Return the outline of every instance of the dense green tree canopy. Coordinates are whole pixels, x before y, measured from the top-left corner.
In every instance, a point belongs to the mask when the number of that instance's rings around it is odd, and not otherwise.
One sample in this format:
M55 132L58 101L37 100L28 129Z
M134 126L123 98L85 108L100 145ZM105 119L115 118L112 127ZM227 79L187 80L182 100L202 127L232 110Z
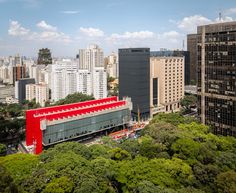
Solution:
M104 144L99 144L87 146L74 142L66 142L44 151L40 156L18 154L4 157L0 157L0 191L5 192L12 190L12 192L38 193L42 192L47 193L54 192L77 193L119 193L123 192L128 193L235 193L236 187L236 175L235 171L236 167L236 139L232 137L217 136L209 132L209 128L191 119L175 114L161 114L155 117L149 125L143 130L140 138L136 139L129 139L125 140L121 143L116 142L107 137L103 139Z

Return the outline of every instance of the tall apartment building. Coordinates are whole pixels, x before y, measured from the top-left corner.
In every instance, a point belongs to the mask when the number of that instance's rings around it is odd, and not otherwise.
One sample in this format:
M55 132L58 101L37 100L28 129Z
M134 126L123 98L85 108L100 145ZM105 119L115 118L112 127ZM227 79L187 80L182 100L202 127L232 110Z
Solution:
M65 92L66 84L66 71L64 65L54 64L50 66L52 67L51 68L49 74L49 78L50 86L49 86L51 90L51 97L52 101L57 101L61 99L66 97L66 90Z
M8 83L9 81L9 67L5 65L1 65L3 66L0 66L0 81L4 83Z
M165 107L165 112L172 112L179 111L180 107L180 100L183 98L184 94L184 57L151 57L150 59L151 71L151 91L152 91L150 96L151 98L151 106L156 106L158 107L160 105Z
M26 98L26 85L29 84L35 84L35 79L29 78L25 78L23 79L18 80L20 81L16 81L15 88L15 98L18 99L19 103L22 103Z
M187 51L189 52L190 62L190 74L189 72L190 81L191 85L193 83L197 83L197 34L188 34L187 37Z
M137 120L139 112L142 119L146 119L150 117L150 60L150 48L127 48L125 49L119 49L119 98L121 99L124 97L131 97L133 104L132 114L133 118Z
M24 66L16 65L18 66L13 66L12 69L13 85L15 85L15 82L23 78L26 78L26 70L25 66Z
M198 61L198 101L199 113L201 117L201 121L212 126L215 133L225 135L231 135L236 136L236 22L229 22L225 23L222 23L199 26L197 30L198 38Z
M79 70L77 73L77 91L83 93L83 94L92 95L92 83L91 79L92 77L92 73L88 70Z
M45 65L33 65L28 67L29 75L30 78L34 78L37 84L38 84L38 83L43 81L41 75L42 77L41 72L41 70L45 68Z
M76 76L78 68L77 63L71 60L68 59L58 60L55 64L49 65L45 68L47 69L42 69L41 74L43 76L44 82L48 84L50 89L51 89L51 97L52 101L57 101L64 98L68 95L77 92L77 80Z
M27 84L25 88L26 96L26 100L30 101L36 98L36 84Z
M93 77L93 87L92 85L93 91L93 95L95 99L97 99L106 98L107 96L107 73L105 69L103 68L105 67L96 67L94 68Z
M79 69L86 69L90 71L94 71L92 70L96 67L104 67L104 57L103 50L97 45L90 45L86 48L88 49L80 49L79 52Z
M38 102L41 106L45 106L45 103L48 99L49 101L49 92L48 85L44 83L39 83L41 84L27 84L26 87L26 100L30 100L28 101L35 99L36 101L37 104Z
M86 70L90 73L91 77L90 75L91 85L90 83L92 93L96 100L97 99L103 98L107 97L107 76L106 71L104 68L104 57L103 50L97 45L91 45L86 49L80 49L79 52L79 71L82 70ZM79 85L79 90L83 90L85 89L84 85L82 88L80 83L78 83ZM82 72L81 77L82 79L82 77L87 78L83 75L85 75L85 71L80 71ZM89 94L90 89L86 89ZM86 79L82 81L85 83ZM89 74L87 74L88 78Z

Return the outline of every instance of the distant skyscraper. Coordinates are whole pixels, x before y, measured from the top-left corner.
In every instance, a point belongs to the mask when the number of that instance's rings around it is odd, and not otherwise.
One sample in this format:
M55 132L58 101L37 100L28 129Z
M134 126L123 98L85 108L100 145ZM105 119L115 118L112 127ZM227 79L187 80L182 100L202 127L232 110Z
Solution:
M38 57L37 64L43 64L45 65L52 64L52 58L50 50L47 48L43 48L41 49L40 49L38 53Z
M81 74L80 78L84 77L83 81L84 83L89 79L85 79L88 78L91 80L91 89L86 88L88 89L85 89L84 84L81 88L81 84L79 82L79 90L85 90L89 93L90 89L91 90L93 95L94 95L95 99L98 99L107 97L107 78L106 71L104 68L104 57L103 50L97 45L91 45L86 49L80 49L79 52L79 71L82 70L87 70L90 74L90 75L85 76L85 71Z
M128 48L126 49L119 49L119 98L121 99L124 97L131 97L133 104L132 116L137 119L140 112L140 118L147 119L150 115L150 48Z
M35 84L35 79L29 78L25 78L23 79L18 80L20 81L16 81L15 90L15 96L18 100L20 104L21 103L26 99L26 85L29 84Z
M190 79L190 83L197 83L197 34L188 34L187 37L187 51L189 51L190 59L190 75L189 73Z
M17 65L18 66L13 66L12 69L13 75L12 73L13 79L13 85L15 85L15 82L23 78L26 78L26 70L25 66Z
M236 43L236 22L229 22L227 23L220 23L203 26L199 26L197 30L198 38L198 61L198 102L199 112L201 116L201 121L212 126L215 133L219 134L236 136Z
M91 45L86 48L88 49L80 49L79 52L79 68L81 69L85 69L91 71L93 71L94 67L104 67L104 57L103 50L97 45Z
M41 71L44 67L45 69L45 65L33 65L29 67L29 77L31 78L35 78L36 83L38 83L42 81L41 79L42 79L41 75Z
M22 64L22 59L20 55L18 54L14 57L14 61L15 65L13 66L22 66L23 62Z

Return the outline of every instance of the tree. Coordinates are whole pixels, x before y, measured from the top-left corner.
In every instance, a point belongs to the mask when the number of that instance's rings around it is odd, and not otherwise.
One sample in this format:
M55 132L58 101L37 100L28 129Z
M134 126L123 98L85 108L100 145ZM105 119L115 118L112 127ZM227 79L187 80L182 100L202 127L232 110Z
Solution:
M0 192L5 193L18 193L18 189L14 182L13 181L12 177L10 175L2 165L0 163Z
M116 148L109 150L109 153L112 160L118 160L131 159L131 155L125 150L123 150L120 148Z
M211 193L216 192L216 186L215 181L216 177L219 173L220 172L218 167L214 165L210 164L206 165L204 165L198 162L193 165L193 172L196 179L197 180L196 183L197 188L199 188L204 191L207 192Z
M63 176L65 177L56 178L54 179L49 183L48 183L44 190L43 189L42 193L71 193L73 189L74 185L72 181L67 177Z
M186 112L192 111L190 110L191 106L196 106L197 101L197 97L193 95L185 95L183 99L180 100L180 102L181 106L185 109Z
M22 115L22 106L19 104L9 104L9 106L8 104L6 108L7 116L8 118L17 117Z
M190 162L191 164L196 162L196 158L199 153L199 150L201 145L197 142L194 141L194 140L186 138L181 138L183 139L179 139L174 143L172 144L171 148L175 154L173 155L184 160L188 160L189 164Z
M75 94L70 94L66 96L67 97L58 101L54 104L51 106L57 105L61 105L80 102L91 100L94 100L94 97L93 96L80 93L73 93Z
M168 147L170 147L173 142L177 139L179 134L179 130L173 125L172 124L161 121L157 122L152 123L154 124L150 124L143 129L142 134L143 136L146 135L150 136L158 143L166 145Z
M33 155L27 154L12 154L14 155L9 155L4 157L0 157L0 164L2 164L7 170L13 179L17 186L21 184L27 179L31 177L32 172L39 162L38 157Z
M136 139L129 139L122 142L118 143L107 137L102 138L103 144L99 144L88 146L75 142L65 142L43 151L40 156L32 155L19 154L0 157L0 192L33 192L69 192L88 193L96 192L101 193L105 192L110 193L125 192L142 193L146 192L165 193L211 193L215 192L222 193L235 192L236 145L236 139L232 137L217 136L209 132L208 127L175 113L170 114L161 114L155 117L151 123L145 127L140 138ZM8 128L15 128L17 123L13 123L5 122L10 120L4 120L5 125L0 124L0 127L4 127L10 129L6 132L13 134L13 130ZM2 132L1 137L6 133Z
M2 144L0 144L0 156L6 155L7 150L6 145Z
M221 193L236 193L236 172L232 170L229 171L221 173L218 175L216 180L218 192Z
M139 154L140 152L140 142L139 144L138 140L130 139L126 140L123 143L119 144L119 146L120 148L125 150L131 154L132 158L133 158Z
M175 126L177 126L182 123L183 124L185 123L186 124L194 122L198 122L195 118L189 117L184 117L178 113L167 113L169 114L163 113L161 113L157 115L152 119L151 123L156 123L161 121L169 123Z

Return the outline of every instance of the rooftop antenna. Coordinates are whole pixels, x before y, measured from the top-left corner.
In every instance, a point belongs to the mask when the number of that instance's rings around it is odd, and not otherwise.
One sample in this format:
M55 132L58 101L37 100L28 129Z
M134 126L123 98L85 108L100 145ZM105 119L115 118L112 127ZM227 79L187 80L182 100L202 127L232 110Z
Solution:
M219 21L222 21L222 14L223 13L219 12Z

